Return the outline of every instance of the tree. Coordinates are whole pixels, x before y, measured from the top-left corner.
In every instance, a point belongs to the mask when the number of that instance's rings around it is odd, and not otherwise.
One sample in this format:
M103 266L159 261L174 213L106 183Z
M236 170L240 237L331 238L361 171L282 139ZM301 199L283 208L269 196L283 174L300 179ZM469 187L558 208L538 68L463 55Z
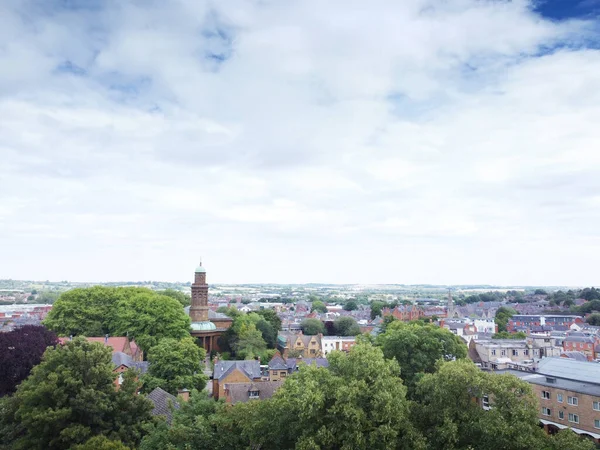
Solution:
M239 434L245 442L244 448L260 448L265 450L286 449L351 449L356 450L425 449L425 442L409 421L409 404L405 397L406 389L398 375L399 367L395 361L385 359L380 349L367 344L359 344L347 355L337 351L330 355L330 369L302 366L299 372L290 377L271 400L248 404L238 411L246 420L238 419Z
M263 319L261 319L256 325L257 330L261 331L262 338L266 343L267 347L272 349L276 347L277 341L277 332L270 322Z
M564 429L559 432L550 438L551 446L551 450L593 450L597 448L593 442L585 438L578 435L569 429Z
M513 339L517 340L522 339L526 339L527 335L523 332L510 333L506 331L501 331L503 332L496 333L492 335L492 339Z
M537 401L529 384L511 375L500 375L483 372L467 359L439 364L437 372L424 375L417 383L414 407L414 420L420 430L427 436L430 449L490 449L523 450L547 448L547 437L538 425ZM476 400L482 400L486 395L492 408L486 412Z
M126 446L138 445L143 433L143 427L152 421L152 403L136 393L138 386L134 381L134 373L128 372L119 390L115 389L114 381L116 376L111 359L112 351L101 344L88 342L82 338L76 338L61 346L47 349L40 364L33 369L29 377L20 384L14 396L5 401L1 411L0 430L10 429L9 448L16 450L35 449L62 450L85 442L93 436L104 434L110 439L121 440Z
M516 312L514 309L506 307L500 307L497 311L495 317L495 322L498 326L498 332L507 331L507 325L509 320Z
M344 304L343 309L347 311L352 311L358 309L358 306L355 300L349 300Z
M167 296L172 298L178 301L184 307L190 306L191 301L191 297L187 294L178 290L172 289L165 289L167 290L158 291L158 294Z
M282 323L281 319L274 310L270 309L262 309L255 312L262 317L268 322L269 322L276 332L280 330Z
M48 346L55 346L58 342L56 335L42 326L26 325L9 332L0 333L0 397L14 392L18 384L28 376L32 368L40 363L42 356Z
M589 324L593 326L600 326L600 313L594 313L587 316L586 321Z
M316 300L312 302L311 311L311 312L316 311L320 313L325 313L327 312L327 308L325 304L325 303L320 300Z
M176 396L179 389L195 389L200 390L204 389L207 379L203 372L203 362L206 356L205 350L197 346L191 336L180 340L168 338L161 339L158 344L149 350L147 356L149 364L148 373L142 377L144 391L149 392L158 387Z
M147 351L153 346L157 345L159 340L163 338L181 339L189 335L190 323L190 318L184 311L179 302L169 297L152 293L145 293L136 295L127 299L120 300L116 306L116 310L111 328L116 335L127 335L135 340L142 350Z
M132 287L113 287L95 286L88 288L78 288L62 293L45 319L44 324L50 329L62 336L76 335L95 336L102 336L111 332L111 324L115 314L115 309L118 302L139 294L154 295L153 291L144 288Z
M385 302L381 301L373 301L371 304L371 312L370 316L373 321L377 316L381 316L382 315L382 311L386 304Z
M233 347L237 356L243 359L252 359L265 351L267 347L265 340L263 339L261 331L259 331L254 323L244 324L240 331L239 331L237 340Z
M325 334L325 327L322 321L315 319L311 318L307 318L302 321L300 325L302 332L306 335L310 335Z
M543 289L537 289L534 291L534 295L548 295L547 291L546 291Z
M355 336L360 334L360 328L358 324L354 318L347 316L342 316L333 321L333 326L336 336Z
M83 444L75 445L77 446L72 447L72 450L130 450L130 447L125 446L122 442L108 439L105 435L100 435L92 438L87 441Z
M460 338L446 329L429 324L405 323L398 321L394 321L387 326L386 331L378 336L376 342L382 348L384 355L388 358L395 358L400 365L403 377L411 395L418 380L423 374L436 372L436 363L440 360L449 360L467 357L467 348Z

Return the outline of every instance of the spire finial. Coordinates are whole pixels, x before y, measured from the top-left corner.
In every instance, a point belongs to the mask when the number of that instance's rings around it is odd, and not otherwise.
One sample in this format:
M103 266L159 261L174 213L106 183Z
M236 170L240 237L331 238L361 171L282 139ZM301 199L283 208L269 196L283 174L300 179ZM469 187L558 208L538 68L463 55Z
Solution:
M202 266L202 258L200 255L199 262L199 266Z

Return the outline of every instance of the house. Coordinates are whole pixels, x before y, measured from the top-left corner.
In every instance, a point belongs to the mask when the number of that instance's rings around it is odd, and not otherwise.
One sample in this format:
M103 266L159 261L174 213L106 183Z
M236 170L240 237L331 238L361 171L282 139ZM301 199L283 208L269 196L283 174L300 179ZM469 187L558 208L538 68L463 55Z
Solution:
M158 387L157 387L146 396L153 403L154 407L151 413L154 416L163 416L168 424L170 424L172 420L173 409L180 409L180 399Z
M132 357L122 352L113 352L112 357L112 361L115 368L113 372L120 374L114 381L117 390L123 382L123 378L122 373L130 369L135 370L139 375L143 375L148 371L148 367L149 363L146 361L134 361Z
M86 337L87 342L97 342L103 344L104 346L111 347L113 353L118 352L123 353L131 357L135 361L143 361L143 352L137 345L134 340L129 340L129 338L124 336L122 337L111 337L107 335L103 337ZM71 339L63 337L59 338L59 342L63 344Z
M228 383L224 385L224 394L226 402L230 404L243 403L253 400L262 400L271 398L277 389L283 384L284 380L280 380L278 381L263 381L254 383Z
M591 335L584 332L578 332L574 331L567 334L563 341L563 348L565 352L580 352L586 355L587 359L591 361L595 360L597 357L597 348L600 344L600 338L596 335Z
M213 373L213 395L215 399L224 398L225 394L225 384L260 382L263 378L259 361L255 360L251 360L237 361L239 360L227 361L224 360L215 362Z
M352 336L324 336L321 338L322 348L322 352L324 356L335 350L347 352L356 344L356 338ZM370 331L372 330L372 326Z
M508 320L507 329L509 332L520 331L524 331L526 332L535 330L540 327L552 330L569 329L570 326L574 324L583 324L584 320L581 316L563 315L514 315Z
M269 381L279 381L285 379L286 377L299 370L299 369L302 364L313 365L320 367L328 367L330 362L325 358L290 358L284 359L278 351L270 361L268 365Z
M382 309L382 316L384 317L390 315L401 321L411 321L420 319L424 317L424 313L423 309L414 305L398 305L394 309L386 308Z
M533 371L527 372L511 370L502 371L498 373L510 373L531 384L539 403L538 415L540 422L548 433L553 434L562 429L569 428L576 433L600 443L600 364L593 362L584 362L566 358L556 358L552 357L542 359Z
M280 332L277 339L277 348L284 357L293 356L300 356L304 358L316 358L322 356L322 335L315 335L313 336L305 335L300 331L299 333L285 332Z
M560 356L562 349L560 346L555 345L555 341L549 336L531 336L525 339L475 339L470 344L476 351L478 358L476 362L480 363L483 369L500 370L515 367L526 368L532 366L535 360L550 356Z

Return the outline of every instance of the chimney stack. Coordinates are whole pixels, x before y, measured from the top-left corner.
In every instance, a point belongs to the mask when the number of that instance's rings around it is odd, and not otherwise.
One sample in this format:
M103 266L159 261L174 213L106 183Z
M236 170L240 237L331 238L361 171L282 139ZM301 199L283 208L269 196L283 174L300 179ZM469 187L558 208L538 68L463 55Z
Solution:
M178 397L180 398L185 402L186 402L190 399L189 398L190 393L188 389L183 388L178 390Z

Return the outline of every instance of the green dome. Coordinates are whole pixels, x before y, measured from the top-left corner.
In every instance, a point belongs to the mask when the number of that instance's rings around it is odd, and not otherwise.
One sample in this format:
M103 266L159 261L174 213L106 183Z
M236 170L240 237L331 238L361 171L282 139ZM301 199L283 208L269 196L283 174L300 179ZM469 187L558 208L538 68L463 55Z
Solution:
M216 330L216 328L215 324L209 321L204 321L200 322L192 322L191 325L191 330L194 331L212 331Z
M199 266L195 269L195 273L205 273L206 271L201 265Z

